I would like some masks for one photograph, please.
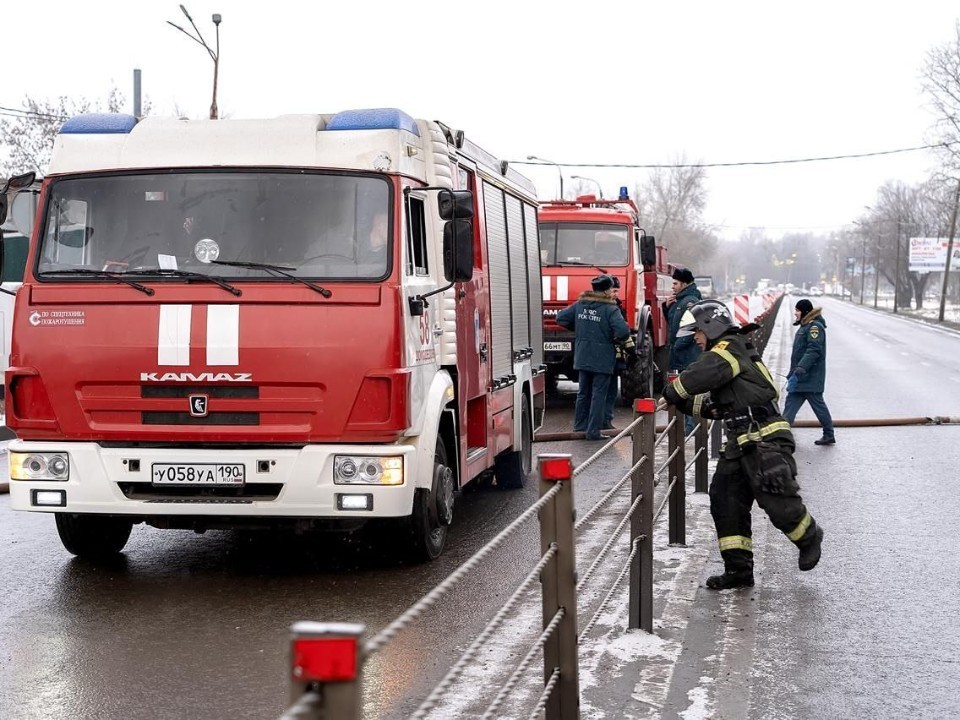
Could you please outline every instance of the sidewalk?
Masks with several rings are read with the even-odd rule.
[[[730,699],[723,700],[731,714],[715,715],[717,703],[710,690],[715,678],[727,677],[723,673],[742,673],[744,669],[737,667],[736,658],[742,655],[741,645],[752,642],[752,634],[738,620],[751,614],[749,594],[707,592],[701,587],[707,575],[722,571],[707,494],[693,492],[692,479],[688,479],[686,519],[686,546],[669,547],[665,517],[656,525],[654,548],[654,635],[638,630],[626,631],[628,599],[626,592],[612,602],[610,616],[605,618],[602,636],[595,632],[581,641],[581,712],[584,720],[657,719],[681,709],[684,720],[725,717],[732,720],[746,717],[746,709]],[[792,340],[789,314],[782,309],[764,355],[765,360],[775,378],[786,373]],[[758,545],[765,544],[768,521],[761,511],[755,510],[754,532]],[[709,461],[711,476],[717,461]]]

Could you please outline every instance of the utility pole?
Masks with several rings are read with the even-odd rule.
[[[142,114],[141,91],[141,69],[134,69],[133,74],[133,113],[135,117],[140,118]]]
[[[943,322],[945,311],[945,303],[948,287],[948,282],[951,263],[951,259],[954,243],[958,206],[960,202],[960,180],[958,180],[951,217],[947,251],[938,318],[939,322]]]

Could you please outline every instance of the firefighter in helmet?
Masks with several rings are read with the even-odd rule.
[[[747,335],[758,326],[750,325],[742,328],[734,322],[727,307],[716,300],[704,300],[690,307],[681,319],[678,335],[691,335],[704,352],[665,389],[663,398],[683,412],[723,422],[727,438],[710,487],[711,514],[715,522],[725,573],[707,578],[706,585],[713,590],[754,585],[751,521],[751,508],[755,500],[776,527],[799,547],[799,570],[812,570],[820,560],[823,532],[806,508],[800,496],[793,453],[795,446],[789,425],[780,414],[777,402],[779,393],[769,371]]]

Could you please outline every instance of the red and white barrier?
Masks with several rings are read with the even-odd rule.
[[[736,323],[742,326],[750,322],[750,295],[734,295],[733,308],[734,319]]]

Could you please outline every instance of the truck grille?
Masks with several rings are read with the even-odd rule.
[[[258,399],[260,395],[258,386],[216,386],[182,385],[141,385],[141,398],[185,398],[197,394],[204,394],[211,398]]]
[[[193,416],[188,413],[182,412],[145,411],[141,413],[143,425],[195,425],[218,426],[255,426],[260,424],[260,415],[256,412],[212,412],[202,417]]]
[[[248,503],[256,501],[272,501],[276,499],[283,487],[283,483],[252,483],[237,487],[201,486],[156,486],[149,483],[137,482],[121,482],[117,484],[127,499],[154,502],[183,503],[195,502],[230,503]]]

